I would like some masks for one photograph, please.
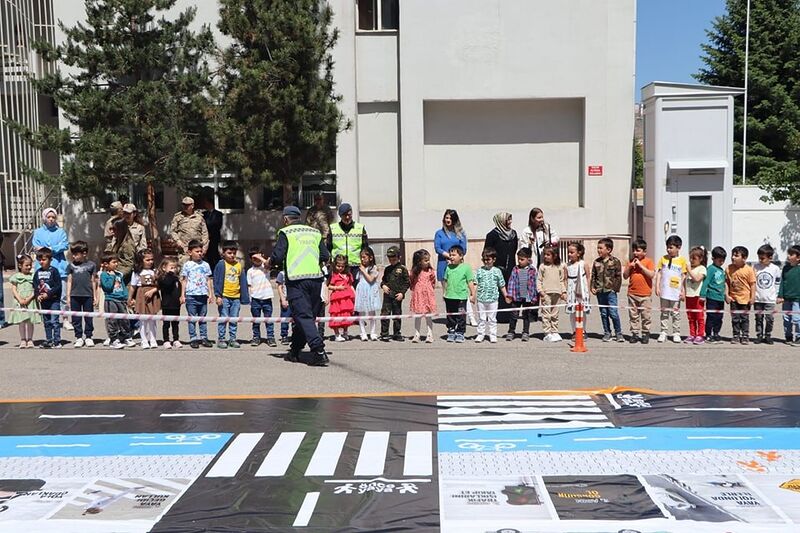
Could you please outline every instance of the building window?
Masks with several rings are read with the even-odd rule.
[[[118,190],[108,190],[104,193],[100,195],[84,199],[83,202],[85,212],[96,213],[100,213],[107,212],[114,201],[122,201],[128,203],[133,203],[141,214],[146,215],[147,211],[147,201],[146,184],[142,183],[136,183],[128,186],[127,188]],[[154,183],[155,193],[155,206],[157,212],[164,212],[164,186],[160,183]]]
[[[396,30],[399,28],[399,0],[357,0],[358,31],[367,31]]]
[[[292,190],[292,204],[302,209],[306,209],[314,205],[314,201],[317,194],[323,194],[326,198],[328,205],[337,205],[336,186],[336,173],[312,173],[304,176],[300,185],[293,185]],[[283,190],[280,184],[272,186],[263,186],[258,205],[259,210],[280,210],[284,207],[283,198]]]
[[[189,190],[189,194],[194,198],[197,206],[199,199],[213,199],[214,208],[226,213],[237,212],[242,212],[245,208],[245,192],[244,188],[233,181],[233,176],[228,174],[223,174],[215,176],[211,176],[207,179],[197,183]],[[202,201],[199,205],[203,205]]]

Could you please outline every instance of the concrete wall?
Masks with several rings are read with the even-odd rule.
[[[741,245],[747,247],[750,253],[749,260],[753,261],[757,260],[756,251],[762,244],[769,244],[776,249],[776,260],[785,260],[787,248],[793,245],[800,245],[800,207],[791,205],[786,202],[769,203],[761,199],[766,192],[756,186],[736,186],[733,190],[733,245]]]

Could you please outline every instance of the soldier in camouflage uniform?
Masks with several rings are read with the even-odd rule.
[[[187,245],[192,240],[199,240],[203,247],[203,253],[205,256],[209,243],[209,236],[206,224],[202,214],[194,210],[194,199],[188,196],[183,198],[182,203],[182,211],[175,214],[170,225],[169,232],[170,236],[175,243],[179,253],[179,262],[181,266],[188,260],[188,254]]]
[[[134,242],[135,249],[137,252],[148,248],[148,244],[145,232],[145,228],[139,219],[137,207],[131,203],[127,203],[123,208],[123,217],[129,225],[129,231]]]

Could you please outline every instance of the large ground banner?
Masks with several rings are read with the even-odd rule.
[[[631,390],[595,391],[357,397],[170,400],[113,400],[0,403],[0,532],[94,532],[147,533],[307,531],[439,531],[465,533],[763,533],[800,531],[800,395],[670,394]]]

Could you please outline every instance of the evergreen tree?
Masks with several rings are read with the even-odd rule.
[[[145,183],[147,187],[149,224],[152,238],[157,239],[154,182],[172,186],[186,186],[191,177],[204,170],[210,144],[207,123],[210,74],[205,57],[214,50],[213,35],[207,26],[196,32],[189,29],[197,8],[191,8],[168,20],[163,14],[175,5],[176,0],[86,0],[86,21],[70,28],[60,26],[66,35],[66,41],[56,48],[42,41],[35,46],[45,59],[61,62],[67,69],[34,81],[38,93],[50,96],[75,129],[42,126],[36,133],[15,125],[36,148],[59,152],[62,157],[61,174],[53,176],[27,169],[42,181],[61,185],[70,197],[79,198],[127,188],[129,183]]]
[[[337,133],[348,126],[337,105],[341,98],[334,93],[332,50],[339,32],[330,29],[332,12],[326,1],[315,0],[221,0],[219,29],[234,41],[222,54],[222,98],[214,130],[221,166],[234,172],[242,185],[282,186],[284,203],[291,203],[292,185],[299,183],[304,174],[313,171],[327,171],[334,167]]]
[[[787,200],[800,205],[800,54],[800,0],[751,0],[748,115],[747,132],[747,183],[756,183],[765,188],[773,201]],[[744,87],[746,18],[746,0],[727,0],[727,13],[715,19],[712,29],[708,31],[709,43],[702,46],[705,66],[695,78],[702,82],[714,85]],[[743,124],[743,98],[736,98],[735,103],[734,148],[736,178],[741,181]]]

